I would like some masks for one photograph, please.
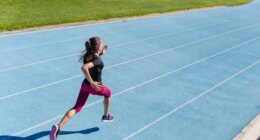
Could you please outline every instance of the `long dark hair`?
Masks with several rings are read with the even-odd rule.
[[[93,60],[95,53],[96,51],[97,53],[97,50],[101,42],[101,41],[100,37],[96,36],[95,37],[91,37],[90,39],[85,42],[85,51],[84,49],[83,53],[80,58],[79,61],[83,61],[84,64]]]

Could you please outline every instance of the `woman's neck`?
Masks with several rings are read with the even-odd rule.
[[[99,53],[98,53],[93,54],[99,57]]]

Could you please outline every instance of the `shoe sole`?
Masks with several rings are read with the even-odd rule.
[[[115,120],[102,120],[102,122],[108,123],[109,122],[113,122]]]
[[[56,135],[58,128],[55,124],[54,127],[53,125],[51,131],[50,136],[50,140],[56,140]]]

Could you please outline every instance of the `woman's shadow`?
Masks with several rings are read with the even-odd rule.
[[[4,135],[0,135],[0,140],[36,140],[38,139],[49,135],[50,131],[41,131],[43,132],[39,132],[35,134],[25,137],[10,136]],[[84,129],[86,130],[74,131],[60,131],[59,135],[66,135],[78,133],[83,134],[88,134],[99,131],[99,128],[97,127],[92,127],[94,128]]]

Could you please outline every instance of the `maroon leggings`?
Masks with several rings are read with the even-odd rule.
[[[102,85],[101,87],[101,91],[97,91],[90,86],[92,85],[85,83],[83,80],[82,84],[77,100],[75,106],[71,109],[75,109],[77,114],[81,109],[82,109],[90,93],[91,94],[95,95],[104,96],[105,98],[109,98],[111,95],[110,89],[107,87]]]

